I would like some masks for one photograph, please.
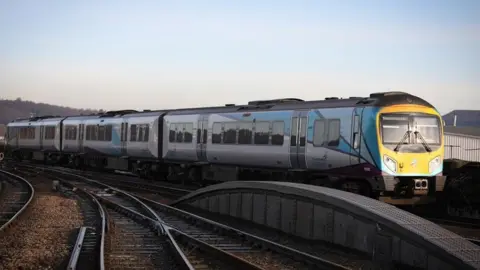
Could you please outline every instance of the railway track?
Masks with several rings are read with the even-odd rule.
[[[466,220],[470,220],[475,222],[480,223],[480,208],[468,207],[458,208],[460,207],[452,207],[451,205],[447,205],[446,210],[447,213],[450,217],[460,219]]]
[[[236,265],[246,264],[239,269],[286,269],[349,269],[349,267],[279,244],[267,239],[240,231],[233,228],[172,207],[143,198],[141,198],[142,207],[138,208],[138,200],[132,206],[131,202],[137,200],[134,196],[100,182],[92,180],[82,176],[63,171],[50,170],[69,177],[72,184],[95,194],[102,203],[108,204],[112,207],[126,211],[133,211],[135,216],[142,215],[141,220],[156,224],[152,226],[157,230],[164,231],[173,244],[180,249],[185,256],[185,261],[198,263],[203,266],[220,265],[226,261],[232,261],[225,265],[230,269]],[[130,203],[118,200],[120,192],[130,199]],[[192,258],[190,250],[193,246],[196,253],[202,253]],[[209,263],[204,260],[210,256]],[[261,268],[254,268],[256,264]],[[212,258],[211,254],[216,254]],[[200,262],[198,258],[203,258]]]
[[[102,188],[102,183],[97,182],[93,184],[80,181],[67,180],[69,184],[91,194],[107,207],[108,227],[105,248],[105,264],[106,268],[125,269],[133,268],[152,269],[254,269],[259,269],[255,265],[198,241],[192,237],[165,225],[150,208],[132,196],[112,187]]]
[[[0,169],[0,175],[2,184],[2,188],[0,196],[0,233],[10,226],[22,213],[30,203],[34,196],[34,188],[26,179],[6,171]]]
[[[70,185],[66,187],[64,186],[67,183],[62,183],[63,185],[59,185],[60,191],[68,197],[76,199],[82,212],[83,218],[83,226],[79,228],[77,240],[71,253],[67,268],[69,270],[74,269],[81,270],[98,269],[102,270],[105,269],[104,258],[104,247],[107,222],[105,210],[97,199],[87,192],[79,191]]]
[[[92,172],[85,172],[68,168],[59,167],[55,169],[79,175],[102,182],[108,185],[116,187],[129,192],[155,200],[159,200],[165,203],[169,202],[172,200],[177,199],[195,190],[193,187],[182,187],[177,184],[167,183],[150,183],[145,181],[141,181],[136,177],[119,174]]]

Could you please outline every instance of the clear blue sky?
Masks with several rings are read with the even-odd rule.
[[[111,109],[130,108],[168,108],[244,102],[264,98],[297,97],[308,99],[320,99],[326,96],[361,96],[390,89],[407,91],[427,99],[445,113],[453,109],[480,109],[480,1],[413,0],[311,1],[180,1],[38,1],[4,0],[0,2],[0,97],[26,99],[70,106]]]

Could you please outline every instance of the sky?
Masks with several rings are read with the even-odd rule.
[[[312,1],[254,0],[231,1],[203,0],[147,1],[101,0],[64,1],[60,0],[0,0],[0,98],[30,100],[79,108],[111,109],[157,109],[245,103],[252,100],[292,97],[315,100],[331,97],[368,96],[371,92],[404,91],[426,99],[443,114],[455,109],[480,109],[480,0],[361,0]]]

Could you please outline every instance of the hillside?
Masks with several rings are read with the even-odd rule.
[[[55,115],[64,116],[84,114],[89,114],[99,112],[95,110],[83,109],[78,109],[53,105],[42,103],[37,103],[30,101],[24,101],[19,98],[15,100],[8,100],[0,99],[0,124],[5,124],[9,122],[18,118],[24,118],[28,117],[34,112],[37,116],[48,115]]]

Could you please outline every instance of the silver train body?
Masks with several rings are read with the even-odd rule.
[[[201,182],[205,180],[222,181],[249,179],[262,179],[294,181],[337,187],[353,183],[353,191],[371,196],[395,193],[401,185],[409,186],[413,178],[420,177],[431,183],[428,187],[430,194],[443,189],[442,165],[435,166],[424,172],[401,171],[391,166],[408,155],[417,158],[430,158],[433,152],[443,159],[442,125],[438,112],[427,102],[417,97],[404,93],[378,93],[366,98],[332,99],[306,102],[298,99],[289,99],[251,102],[247,105],[156,111],[122,111],[110,112],[100,115],[31,119],[15,121],[8,124],[7,143],[11,151],[21,158],[66,160],[78,167],[85,165],[110,169],[127,170],[149,177],[172,180]],[[422,113],[438,122],[437,130],[424,135],[425,139],[432,142],[431,151],[424,151],[423,146],[416,144],[406,145],[416,151],[404,150],[405,154],[388,152],[394,147],[379,143],[387,133],[379,121],[379,116],[388,115],[393,111],[411,118]],[[43,135],[47,128],[55,131],[53,138]],[[415,105],[414,111],[405,111],[404,104]],[[395,158],[385,160],[385,153]],[[20,131],[31,135],[17,136]],[[381,114],[387,110],[389,114]]]

